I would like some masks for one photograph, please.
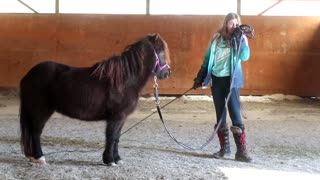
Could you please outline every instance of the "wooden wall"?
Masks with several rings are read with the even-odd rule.
[[[0,88],[17,88],[21,77],[36,63],[46,60],[53,60],[75,66],[89,66],[96,62],[123,51],[125,46],[134,42],[149,33],[159,32],[167,42],[171,53],[172,76],[167,80],[159,82],[159,93],[164,94],[181,94],[191,87],[194,79],[200,66],[211,35],[219,28],[223,20],[223,16],[148,16],[136,15],[132,16],[118,15],[44,15],[22,14],[1,14],[0,19]],[[251,59],[243,64],[245,77],[245,86],[242,90],[242,95],[261,95],[278,93],[305,96],[320,96],[320,17],[286,17],[242,16],[243,24],[254,26],[256,38],[249,40],[251,51]],[[209,90],[190,91],[190,94],[204,93],[209,94]],[[152,93],[152,81],[147,87],[144,93]]]

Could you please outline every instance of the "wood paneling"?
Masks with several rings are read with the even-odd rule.
[[[219,28],[223,20],[223,16],[150,16],[136,15],[132,16],[120,15],[41,15],[19,14],[1,14],[0,22],[0,87],[17,88],[22,77],[34,64],[46,60],[53,60],[75,66],[89,66],[96,62],[123,51],[125,47],[147,34],[157,32],[167,41],[171,54],[172,75],[169,80],[159,81],[159,93],[164,94],[181,94],[190,88],[203,60],[204,53],[212,33]],[[249,24],[255,28],[255,38],[249,40],[251,51],[251,59],[243,64],[245,76],[245,86],[242,90],[242,94],[261,95],[279,93],[306,96],[320,96],[320,90],[320,17],[286,17],[242,16],[242,24]],[[150,82],[143,93],[152,93],[152,82]],[[189,92],[195,94],[201,93],[210,94],[209,90],[198,90]]]

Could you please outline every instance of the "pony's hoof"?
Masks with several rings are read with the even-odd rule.
[[[117,163],[115,164],[119,165],[123,165],[124,163],[124,161],[120,160],[115,162]]]
[[[37,163],[42,164],[47,164],[46,161],[45,157],[44,156],[40,157],[38,160],[37,158]]]
[[[117,166],[117,164],[113,162],[111,162],[106,165],[109,166],[113,167]]]
[[[25,157],[31,162],[32,162],[36,159],[33,157],[29,156]]]
[[[36,159],[33,157],[27,157],[29,160],[30,161],[34,163],[43,164],[47,164],[46,161],[45,157],[43,156],[41,157],[37,159]]]

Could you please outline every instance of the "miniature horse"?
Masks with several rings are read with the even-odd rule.
[[[31,161],[43,164],[46,163],[41,147],[40,138],[43,128],[50,117],[55,111],[72,118],[87,121],[94,121],[103,120],[107,122],[105,138],[105,149],[103,155],[103,162],[108,165],[113,166],[122,162],[118,150],[118,144],[122,128],[128,115],[132,113],[137,105],[138,99],[143,87],[147,84],[151,77],[155,76],[159,79],[164,79],[170,77],[170,67],[168,63],[170,62],[169,51],[166,43],[159,34],[152,34],[144,37],[140,40],[128,46],[121,54],[102,61],[95,64],[91,67],[83,67],[79,68],[53,62],[49,61],[40,63],[34,66],[23,78],[20,83],[20,117],[21,139],[21,146],[25,156]]]

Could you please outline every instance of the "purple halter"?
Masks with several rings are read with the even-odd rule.
[[[156,61],[153,69],[152,72],[156,74],[159,72],[161,72],[164,68],[168,67],[169,69],[170,67],[166,62],[166,64],[162,66],[160,65],[160,61],[155,49],[153,48],[156,59]],[[157,72],[155,72],[157,66],[159,66],[159,71]]]

